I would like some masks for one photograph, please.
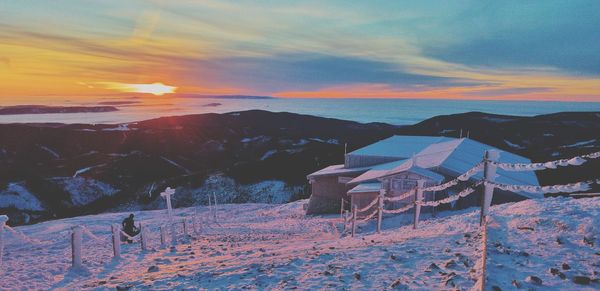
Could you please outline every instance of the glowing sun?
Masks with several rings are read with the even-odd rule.
[[[177,87],[173,86],[169,86],[159,82],[148,84],[132,84],[113,82],[101,82],[97,84],[104,85],[108,89],[124,92],[146,93],[156,95],[158,96],[171,93],[174,93]]]

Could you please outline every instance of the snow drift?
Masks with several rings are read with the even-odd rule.
[[[5,235],[7,242],[0,281],[5,289],[45,289],[56,288],[73,289],[136,288],[161,289],[201,288],[300,289],[468,289],[474,286],[480,271],[482,244],[478,209],[439,213],[438,217],[425,219],[417,230],[412,229],[410,214],[385,218],[382,234],[374,234],[374,222],[361,224],[356,238],[342,237],[340,233],[341,221],[338,215],[318,216],[304,216],[302,207],[306,200],[282,205],[251,204],[223,205],[218,208],[218,223],[210,221],[207,207],[175,209],[177,219],[197,214],[203,218],[202,232],[189,239],[182,239],[174,251],[160,248],[157,227],[166,220],[166,210],[136,212],[136,219],[151,227],[150,251],[142,252],[138,244],[123,245],[121,260],[113,260],[109,237],[111,223],[119,223],[128,213],[105,214],[64,219],[19,227]],[[492,206],[488,231],[488,275],[486,287],[490,289],[494,286],[507,290],[515,287],[566,290],[593,290],[599,288],[598,273],[600,266],[600,198],[579,199],[563,198],[549,198]],[[83,271],[70,270],[70,227],[83,224],[89,232],[84,232]]]

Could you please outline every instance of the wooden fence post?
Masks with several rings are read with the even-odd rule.
[[[343,233],[345,233],[347,228],[347,223],[348,211],[346,210],[344,211],[343,220],[344,224],[343,225]]]
[[[356,230],[356,219],[358,210],[358,206],[356,205],[354,205],[352,215],[352,228],[351,235],[353,238]]]
[[[114,258],[116,259],[120,258],[121,251],[120,238],[120,234],[119,225],[117,224],[112,224],[111,226],[112,236],[113,250]]]
[[[0,215],[0,268],[2,265],[3,259],[4,239],[4,231],[6,223],[8,220],[8,216],[4,215]]]
[[[423,199],[423,190],[425,182],[425,180],[421,179],[417,181],[417,187],[415,193],[415,197],[414,202],[415,204],[414,209],[415,207],[414,214],[414,220],[413,229],[417,229],[419,220],[421,207],[421,203]]]
[[[484,220],[483,225],[483,229],[482,240],[483,244],[482,249],[483,254],[482,255],[482,266],[481,283],[480,290],[484,291],[485,289],[485,285],[487,269],[487,245],[488,235],[487,230],[488,222],[488,218],[487,216]]]
[[[199,233],[197,229],[197,217],[198,216],[194,215],[192,217],[192,225],[194,234],[198,235],[197,234]]]
[[[380,189],[378,200],[378,214],[377,229],[377,233],[379,233],[381,232],[381,228],[383,212],[384,201],[385,189]]]
[[[171,243],[174,248],[177,244],[177,238],[176,227],[175,223],[171,222],[170,224],[171,234]]]
[[[71,240],[72,252],[72,268],[77,269],[82,268],[82,259],[81,255],[82,239],[82,234],[83,228],[84,227],[77,225],[72,228]]]
[[[488,214],[489,210],[492,200],[493,196],[494,186],[485,182],[494,182],[496,173],[496,166],[495,162],[499,159],[499,153],[496,151],[489,150],[485,152],[483,161],[484,163],[484,191],[481,203],[480,226],[483,226],[485,218]]]
[[[182,219],[184,234],[184,236],[187,237],[189,236],[188,222],[186,218],[184,218]]]
[[[217,200],[215,192],[213,192],[214,204],[213,218],[216,223],[217,221]]]
[[[203,221],[202,217],[198,216],[197,218],[197,222],[198,232],[200,235],[203,231]]]
[[[166,247],[167,243],[167,238],[166,229],[165,225],[160,225],[160,232],[161,246],[162,248]]]
[[[142,251],[147,251],[148,249],[148,240],[147,242],[148,237],[147,237],[148,235],[146,231],[146,228],[144,224],[140,223],[140,237],[141,247]]]
[[[344,210],[344,198],[341,198],[340,214],[340,217],[343,218]]]

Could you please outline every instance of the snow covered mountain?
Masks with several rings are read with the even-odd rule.
[[[351,151],[395,134],[459,136],[461,132],[476,140],[540,161],[552,160],[600,150],[600,113],[564,113],[531,117],[504,116],[480,113],[470,113],[435,117],[415,125],[402,127],[377,123],[367,124],[288,113],[276,113],[257,110],[224,114],[205,114],[163,118],[120,125],[64,124],[0,124],[0,212],[11,215],[11,225],[25,224],[51,219],[127,209],[155,209],[162,203],[158,194],[168,186],[177,188],[176,206],[207,205],[209,194],[216,193],[222,203],[281,203],[309,197],[306,175],[328,165],[343,162],[344,144]],[[537,176],[542,184],[563,184],[597,177],[600,161],[594,161],[579,167],[542,172]]]
[[[141,289],[166,290],[198,288],[207,289],[247,289],[256,290],[293,289],[312,290],[317,289],[444,290],[477,288],[482,268],[482,231],[479,225],[479,210],[475,208],[454,212],[441,212],[436,218],[426,217],[417,230],[412,229],[410,214],[384,218],[382,234],[374,233],[374,222],[359,225],[358,235],[353,238],[342,234],[342,222],[338,215],[305,216],[302,207],[306,200],[280,205],[258,204],[231,204],[218,206],[217,223],[211,220],[207,206],[175,209],[175,221],[197,215],[202,218],[201,228],[189,238],[183,238],[181,224],[178,228],[180,241],[175,249],[161,248],[158,229],[167,219],[166,210],[135,212],[137,220],[150,228],[149,251],[141,251],[139,243],[122,245],[122,259],[113,260],[110,239],[110,224],[120,222],[128,213],[103,214],[56,220],[12,229],[5,234],[7,242],[0,280],[2,289]],[[557,197],[492,206],[488,230],[486,290],[538,289],[543,290],[598,290],[600,286],[600,197],[580,199]],[[83,270],[70,270],[70,228],[76,225],[84,225]]]

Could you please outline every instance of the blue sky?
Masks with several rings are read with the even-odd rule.
[[[148,84],[160,82],[177,88],[176,92],[202,94],[254,94],[287,97],[367,97],[392,98],[507,99],[586,101],[600,101],[600,1],[229,1],[125,1],[107,0],[63,1],[2,1],[0,6],[0,76],[5,82],[0,83],[0,96],[94,96],[118,93],[120,86],[105,86],[105,84]]]

